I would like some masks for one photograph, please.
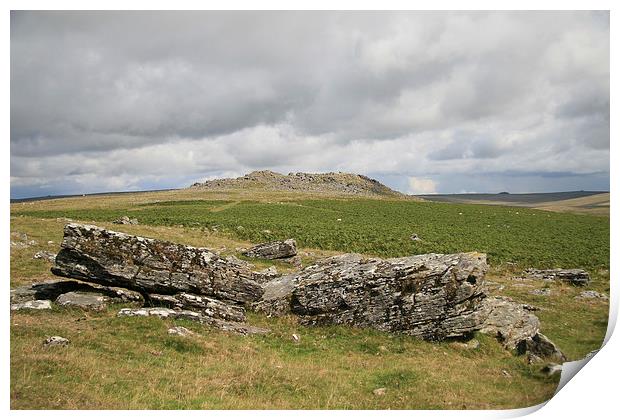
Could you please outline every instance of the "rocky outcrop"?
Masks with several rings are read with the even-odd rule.
[[[239,303],[251,302],[259,299],[262,294],[262,288],[253,278],[254,274],[248,267],[229,263],[217,254],[207,249],[188,246],[111,231],[89,225],[67,224],[64,230],[64,237],[52,271],[56,275],[109,286],[121,287],[146,293],[174,294],[183,292],[207,296],[222,300]]]
[[[481,303],[480,310],[485,316],[481,332],[495,336],[503,345],[506,349],[513,350],[520,354],[532,354],[539,357],[561,361],[567,361],[566,357],[547,337],[540,333],[540,321],[532,312],[533,307],[516,302],[509,298],[496,296],[487,298]]]
[[[254,258],[275,259],[281,259],[297,256],[296,243],[295,239],[288,239],[283,241],[276,241],[259,244],[243,252],[243,255]]]
[[[582,269],[549,269],[543,270],[531,268],[524,271],[524,276],[525,278],[549,281],[559,281],[579,286],[583,286],[589,284],[590,280],[590,276],[588,272]]]
[[[76,291],[76,282],[59,282],[53,286],[48,284],[16,294],[25,298],[29,295],[43,295],[54,298],[59,305],[80,307],[84,309],[103,310],[110,294],[123,290],[127,293],[134,293],[146,298],[146,304],[158,306],[154,308],[124,308],[118,316],[157,316],[167,318],[190,319],[228,331],[244,334],[264,331],[242,323],[246,320],[243,304],[254,301],[262,296],[263,289],[255,280],[257,273],[252,272],[252,265],[231,257],[224,259],[210,250],[139,237],[111,231],[88,225],[69,224],[65,226],[65,235],[52,272],[57,275],[75,278],[101,285],[87,287],[103,293],[84,293],[91,290]],[[117,285],[128,289],[119,289]]]
[[[383,196],[402,197],[406,196],[389,188],[378,181],[362,175],[338,172],[322,173],[290,173],[286,175],[267,170],[255,171],[238,178],[217,179],[193,184],[191,188],[208,189],[251,189],[259,188],[263,190],[290,191],[310,192],[314,193],[336,195]]]
[[[479,329],[483,322],[482,313],[476,309],[484,297],[483,280],[487,267],[485,255],[473,253],[448,255],[430,254],[384,260],[376,258],[367,259],[357,254],[347,254],[326,259],[297,273],[280,278],[264,284],[265,292],[261,301],[254,304],[254,308],[272,315],[278,315],[289,312],[299,316],[300,322],[307,325],[343,324],[361,327],[371,327],[383,331],[398,332],[430,339],[438,339],[460,336]]]
[[[36,310],[51,309],[51,300],[30,300],[28,301],[11,304],[10,309],[12,311],[25,310],[23,309]]]

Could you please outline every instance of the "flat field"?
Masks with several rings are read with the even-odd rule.
[[[414,338],[343,327],[302,328],[291,318],[274,319],[250,313],[250,322],[273,329],[268,336],[240,337],[186,322],[151,319],[116,319],[117,306],[100,314],[57,308],[46,312],[11,313],[11,405],[13,409],[28,408],[355,408],[434,409],[449,408],[514,408],[534,405],[551,398],[559,377],[545,377],[537,366],[503,349],[493,338],[477,334],[481,347],[467,350],[453,342],[429,343]],[[608,305],[606,301],[586,301],[574,299],[583,289],[564,285],[512,279],[524,268],[586,268],[594,279],[588,289],[609,294],[609,218],[511,207],[379,199],[363,199],[252,191],[180,191],[72,198],[11,204],[11,231],[16,237],[23,232],[38,245],[11,249],[11,286],[52,278],[49,262],[31,259],[36,250],[57,251],[66,219],[94,224],[124,232],[212,248],[224,254],[237,254],[235,249],[271,239],[296,238],[304,264],[333,253],[350,252],[386,257],[435,252],[481,251],[490,256],[492,291],[538,306],[543,330],[573,361],[600,347],[607,327]],[[72,340],[68,349],[42,349],[41,342],[50,335],[61,335]],[[200,334],[190,338],[169,337],[165,331],[172,324],[185,325]],[[139,226],[114,225],[110,222],[124,214],[139,219]],[[544,287],[552,289],[549,297],[530,294],[530,290]],[[387,388],[385,395],[375,396],[372,389]],[[280,272],[292,269],[283,263],[277,263]],[[422,240],[414,242],[408,238],[415,232]],[[265,261],[255,261],[258,268],[272,264]],[[290,339],[294,333],[302,337],[298,343]]]

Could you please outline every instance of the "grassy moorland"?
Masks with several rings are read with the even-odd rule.
[[[114,316],[118,306],[98,314],[56,307],[50,311],[11,313],[11,408],[33,408],[203,408],[392,408],[396,409],[451,408],[514,408],[534,405],[551,398],[559,377],[548,378],[538,372],[540,368],[503,349],[494,339],[478,334],[479,349],[466,349],[453,342],[429,343],[414,338],[343,327],[302,328],[291,318],[274,319],[250,313],[250,323],[272,329],[267,336],[240,337],[186,322],[151,319],[119,319]],[[11,249],[11,286],[52,278],[49,263],[31,258],[38,249],[57,252],[66,218],[140,235],[213,248],[225,254],[235,254],[235,248],[270,239],[294,237],[300,246],[304,263],[339,252],[355,252],[386,257],[431,252],[483,251],[489,254],[494,292],[538,306],[543,331],[574,361],[600,346],[606,330],[608,309],[607,302],[575,300],[581,289],[564,285],[511,279],[524,267],[582,267],[588,269],[594,279],[589,289],[609,293],[609,218],[495,206],[418,202],[405,200],[328,198],[309,194],[250,192],[214,192],[188,190],[117,196],[85,197],[12,204],[11,209],[11,233],[24,233],[38,245]],[[71,339],[69,347],[61,349],[43,348],[41,342],[52,334]],[[173,324],[186,326],[199,334],[190,338],[169,337],[165,331]],[[110,222],[123,214],[140,219],[140,226],[116,226]],[[529,291],[546,286],[552,290],[550,296],[535,296]],[[384,396],[373,395],[372,389],[386,387]],[[416,232],[423,241],[411,242],[408,237]],[[291,339],[293,332],[302,338],[298,343]],[[291,270],[284,264],[277,264],[280,271]]]

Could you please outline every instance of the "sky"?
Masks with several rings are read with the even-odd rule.
[[[610,52],[609,13],[583,11],[413,12],[100,12],[11,12],[11,102],[10,165],[12,198],[63,194],[177,188],[208,179],[239,176],[254,170],[269,169],[283,173],[343,171],[368,175],[404,193],[531,192],[610,189]]]

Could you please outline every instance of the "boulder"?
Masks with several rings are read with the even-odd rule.
[[[257,245],[243,252],[243,255],[255,258],[274,259],[287,258],[297,256],[296,243],[294,239],[288,239],[284,241],[274,241]]]
[[[479,310],[487,314],[482,327],[479,331],[495,336],[503,345],[506,349],[515,351],[519,354],[532,354],[544,358],[550,358],[560,361],[567,361],[566,356],[545,336],[539,332],[540,324],[538,317],[530,313],[533,308],[528,305],[524,305],[506,297],[486,297]]]
[[[531,268],[524,271],[524,276],[527,278],[550,281],[559,281],[579,286],[587,285],[590,281],[590,276],[588,272],[582,269],[549,269],[543,270]]]
[[[263,285],[265,290],[262,300],[253,304],[254,308],[272,315],[279,315],[290,312],[298,316],[301,323],[307,325],[343,324],[359,327],[371,327],[382,331],[399,332],[432,340],[462,336],[480,328],[485,314],[477,310],[484,297],[483,282],[487,267],[485,254],[462,253],[449,255],[431,254],[389,259],[365,258],[356,254],[346,254],[325,259],[296,273],[276,279]]]
[[[254,275],[249,267],[228,262],[217,254],[207,249],[188,246],[111,231],[94,226],[71,223],[65,226],[63,240],[52,271],[55,275],[77,279],[108,286],[120,287],[145,293],[165,294],[190,293],[238,303],[253,302],[262,296],[262,288],[254,279]]]

